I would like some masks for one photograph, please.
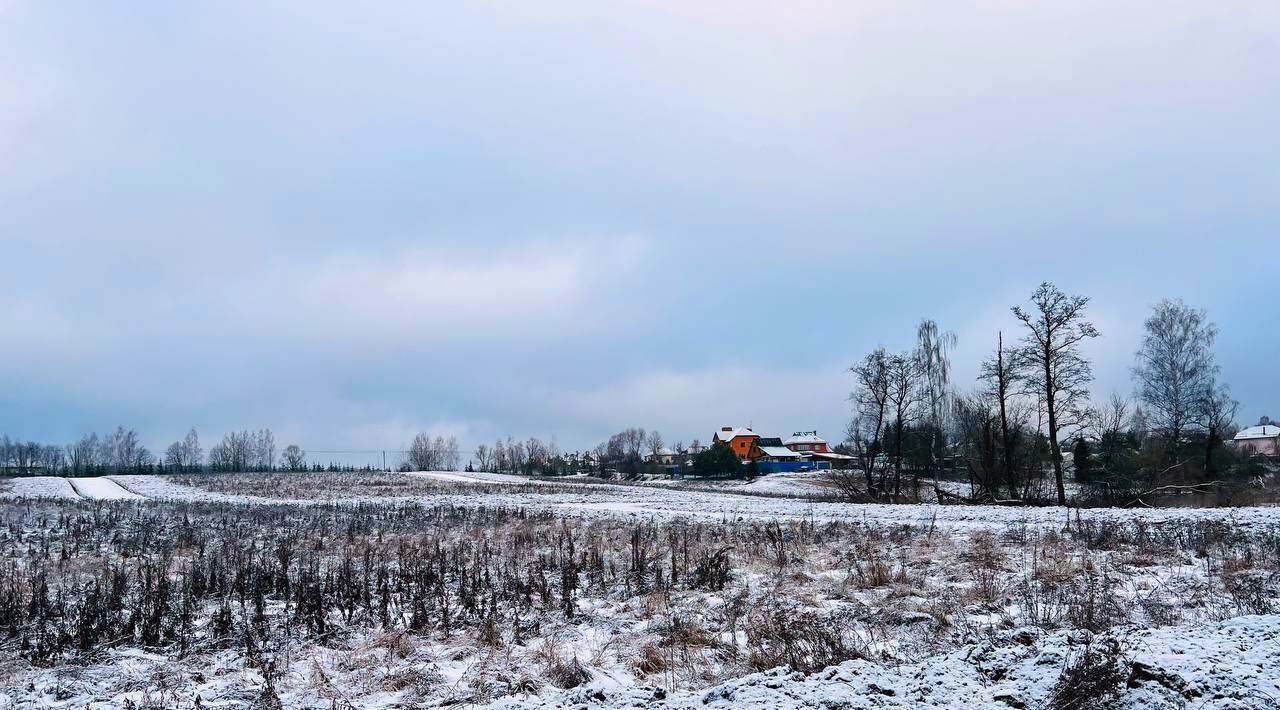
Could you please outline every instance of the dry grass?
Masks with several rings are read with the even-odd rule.
[[[850,658],[902,660],[947,649],[1007,626],[1104,630],[1125,624],[1159,625],[1272,610],[1280,593],[1280,530],[1244,535],[1229,526],[1184,523],[1164,527],[1076,525],[1067,534],[1023,528],[943,536],[925,525],[881,527],[855,523],[674,523],[560,519],[517,511],[444,506],[238,506],[226,504],[88,503],[0,503],[0,589],[30,590],[40,574],[64,608],[53,608],[47,624],[66,624],[66,638],[75,638],[76,599],[96,582],[109,589],[113,561],[128,570],[125,609],[142,608],[142,591],[134,586],[146,571],[169,574],[172,590],[183,589],[194,566],[219,571],[193,626],[208,629],[212,610],[225,598],[232,610],[231,654],[250,642],[279,660],[308,658],[305,648],[332,648],[332,662],[280,670],[277,683],[304,687],[328,703],[360,705],[334,688],[400,693],[407,703],[484,702],[504,694],[580,686],[600,671],[649,679],[665,688],[689,687],[779,665],[810,672]],[[0,602],[0,629],[13,622],[16,638],[0,644],[0,654],[27,658],[38,649],[25,616],[33,606],[25,595],[11,610]],[[191,655],[224,653],[209,636],[198,633],[186,640]],[[264,590],[264,629],[254,626],[254,588]],[[179,638],[162,635],[152,652],[178,654]],[[309,618],[302,589],[313,589],[322,619]],[[75,653],[54,649],[41,663],[69,665]],[[446,666],[459,681],[442,688],[439,668]]]

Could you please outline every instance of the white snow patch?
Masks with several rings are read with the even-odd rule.
[[[67,481],[82,497],[99,500],[115,500],[144,499],[144,497],[125,488],[115,481],[108,477],[85,477],[83,478],[68,478]]]
[[[24,497],[33,498],[38,497],[68,499],[80,498],[65,478],[52,476],[35,476],[33,477],[21,477],[6,479],[10,486],[0,496],[9,497]]]

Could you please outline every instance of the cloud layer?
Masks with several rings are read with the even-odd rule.
[[[1280,12],[1273,3],[1085,3],[1054,7],[995,1],[948,8],[929,3],[550,3],[521,9],[490,2],[447,8],[415,4],[137,3],[129,7],[0,4],[0,432],[52,440],[128,422],[157,447],[195,423],[212,436],[231,428],[270,426],[311,448],[394,447],[419,428],[456,433],[470,443],[506,434],[557,436],[563,446],[588,446],[622,425],[660,428],[669,440],[706,438],[716,425],[751,421],[778,432],[816,427],[834,436],[845,423],[845,365],[876,344],[905,349],[923,315],[958,333],[957,379],[967,383],[1000,329],[1013,330],[1007,309],[1044,279],[1090,295],[1104,338],[1094,344],[1099,394],[1128,390],[1128,367],[1146,309],[1165,295],[1207,307],[1221,327],[1220,360],[1248,419],[1275,411],[1280,385],[1270,369],[1280,330],[1257,326],[1275,292],[1280,150]]]

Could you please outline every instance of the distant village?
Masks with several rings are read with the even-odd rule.
[[[722,426],[713,433],[711,446],[723,443],[742,465],[754,467],[754,471],[760,474],[826,470],[851,468],[856,461],[855,457],[833,451],[826,440],[815,431],[796,431],[786,438],[762,435],[748,427]],[[674,476],[682,476],[692,470],[698,455],[704,453],[706,448],[696,442],[684,451],[673,451],[665,447],[644,456],[644,462]]]

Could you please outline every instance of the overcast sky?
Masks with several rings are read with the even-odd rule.
[[[1014,330],[1008,311],[1044,279],[1093,298],[1095,397],[1132,391],[1128,373],[1145,313],[1162,296],[1206,307],[1221,329],[1218,358],[1247,423],[1280,412],[1280,312],[1280,6],[1273,2],[542,2],[538,3],[0,2],[0,433],[54,442],[125,423],[159,449],[195,424],[208,442],[231,428],[267,428],[310,449],[400,447],[418,430],[458,435],[466,446],[501,435],[556,437],[563,447],[589,446],[626,425],[661,429],[669,442],[708,437],[719,424],[748,424],[773,435],[816,428],[836,439],[847,417],[848,365],[875,345],[907,349],[924,315],[958,334],[957,381],[966,389],[1000,328]]]

